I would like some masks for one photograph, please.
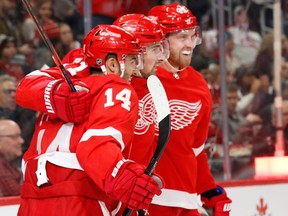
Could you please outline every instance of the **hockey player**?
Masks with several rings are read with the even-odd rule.
[[[150,132],[147,131],[147,122],[153,123],[155,116],[151,115],[153,111],[153,103],[147,87],[147,79],[142,79],[147,77],[151,74],[156,74],[156,67],[169,56],[169,44],[165,40],[165,36],[160,26],[155,19],[141,14],[128,14],[118,18],[113,24],[117,25],[133,33],[139,40],[139,44],[141,47],[143,59],[143,66],[140,71],[140,76],[133,76],[131,83],[136,91],[139,98],[143,98],[139,102],[139,118],[136,127],[137,129],[136,134],[141,133],[148,133],[149,137],[146,135],[146,144],[140,145],[134,142],[130,149],[124,149],[123,154],[129,158],[134,158],[138,161],[145,162],[146,166],[150,158],[149,155],[152,155],[155,149],[152,144],[154,139],[154,127],[149,127]],[[149,99],[149,103],[144,102]],[[147,117],[146,113],[149,114]]]
[[[169,141],[165,150],[156,168],[156,172],[160,174],[164,179],[165,185],[160,196],[154,197],[152,203],[149,207],[149,215],[154,216],[162,215],[169,216],[199,216],[198,209],[197,196],[200,195],[203,204],[213,209],[214,216],[229,216],[231,200],[228,198],[224,189],[216,184],[210,172],[207,157],[203,150],[207,134],[210,117],[212,102],[207,84],[200,73],[196,71],[190,66],[193,50],[201,41],[201,36],[199,27],[197,26],[196,17],[184,6],[175,3],[161,6],[155,6],[150,10],[149,15],[156,17],[163,30],[170,45],[170,56],[167,61],[163,61],[157,71],[157,76],[161,81],[166,91],[171,111],[171,116],[172,128]],[[140,117],[136,125],[136,129],[132,148],[130,151],[130,158],[142,164],[147,164],[151,157],[147,157],[149,152],[152,157],[153,149],[147,149],[151,140],[157,132],[157,124],[154,124],[154,111],[151,107],[151,97],[148,92],[144,95],[145,89],[145,85],[139,84],[139,80],[133,78],[131,83],[138,92],[141,92],[140,103]],[[143,157],[143,149],[146,150],[145,157]],[[157,142],[155,138],[154,145],[154,149]]]
[[[138,77],[146,78],[152,74],[156,75],[156,67],[168,56],[169,50],[169,45],[165,40],[165,36],[159,24],[153,19],[149,17],[142,14],[128,14],[118,18],[113,24],[117,25],[134,34],[139,40],[139,44],[141,48],[141,55],[143,60],[143,64],[140,68],[140,74],[138,74]]]
[[[41,215],[57,216],[61,215],[66,216],[114,215],[117,211],[119,201],[133,209],[147,208],[153,196],[161,193],[155,180],[144,173],[144,167],[130,160],[124,158],[121,151],[131,143],[138,112],[138,98],[133,88],[128,83],[132,75],[139,66],[139,55],[138,39],[132,34],[116,26],[99,25],[91,30],[85,37],[83,41],[83,53],[77,50],[71,53],[71,58],[74,62],[65,65],[71,76],[76,88],[90,92],[85,94],[88,102],[83,109],[90,109],[90,115],[86,121],[79,123],[67,123],[59,118],[61,110],[63,117],[73,112],[73,106],[77,106],[80,97],[70,98],[71,92],[68,85],[62,78],[58,68],[50,68],[32,72],[23,79],[19,85],[16,94],[16,100],[20,106],[42,111],[38,118],[33,138],[29,148],[23,158],[23,165],[24,179],[21,194],[21,203],[18,215],[36,216]],[[92,98],[91,108],[89,101],[89,94]],[[125,77],[126,81],[120,77]]]

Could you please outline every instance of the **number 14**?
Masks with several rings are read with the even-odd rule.
[[[113,93],[113,89],[112,88],[108,88],[105,93],[106,97],[106,104],[105,102],[104,107],[107,107],[114,106],[115,103],[113,102],[116,100],[122,101],[122,102],[121,106],[127,110],[130,111],[130,107],[131,103],[130,99],[131,95],[131,91],[125,88],[115,96]]]

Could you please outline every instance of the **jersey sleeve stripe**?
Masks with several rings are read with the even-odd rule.
[[[121,147],[121,150],[122,152],[125,146],[123,141],[121,132],[112,127],[106,127],[108,128],[100,129],[88,129],[83,135],[80,141],[80,142],[85,141],[86,141],[92,137],[93,136],[111,136],[115,139],[116,139],[118,143],[119,143]]]

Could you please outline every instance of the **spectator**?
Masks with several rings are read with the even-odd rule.
[[[259,91],[260,85],[260,80],[258,79],[250,68],[244,65],[242,65],[236,70],[235,75],[235,81],[239,88],[238,92],[239,100],[237,104],[237,110],[245,115],[246,114],[248,114],[248,107],[251,103],[255,97],[255,94]]]
[[[283,129],[284,133],[284,135],[285,155],[288,155],[288,101],[287,99],[283,100],[282,113],[282,127],[284,128],[277,128],[275,122],[276,124],[276,114],[275,103],[270,105],[266,106],[266,109],[261,112],[259,116],[266,116],[267,120],[262,125],[262,127],[253,141],[254,145],[253,146],[253,155],[258,157],[259,156],[270,156],[274,155],[277,129]]]
[[[235,83],[230,83],[227,87],[227,92],[226,97],[227,101],[228,123],[228,127],[229,155],[231,158],[232,176],[236,175],[238,176],[242,175],[246,178],[248,177],[252,177],[250,170],[251,155],[252,149],[253,128],[253,124],[239,112],[238,112],[236,108],[238,99],[238,87]],[[223,120],[221,109],[221,107],[213,111],[211,119],[211,124],[215,126],[214,130],[215,132],[213,137],[209,137],[208,142],[214,151],[210,151],[212,159],[210,164],[210,168],[212,172],[214,177],[219,180],[223,180],[223,168],[222,159],[224,155],[222,134]]]
[[[13,121],[17,122],[21,129],[22,134],[21,134],[25,141],[24,145],[23,146],[23,152],[24,150],[25,152],[28,147],[33,134],[36,117],[35,112],[31,110],[23,108],[23,107],[16,105],[15,96],[16,89],[17,85],[16,79],[8,75],[0,75],[0,117],[2,117],[13,120]]]
[[[71,50],[76,48],[80,48],[81,47],[81,43],[78,41],[74,39],[72,30],[70,26],[68,24],[64,23],[60,23],[59,25],[60,35],[60,40],[58,44],[57,43],[55,48],[58,54],[61,59]]]
[[[76,1],[66,0],[56,0],[58,1],[53,1],[53,9],[55,18],[57,21],[58,22],[64,22],[68,24],[72,30],[74,36],[77,36],[78,34],[83,35],[78,31],[80,31],[79,20],[81,17],[78,10]],[[65,10],[62,9],[65,8]]]
[[[15,196],[20,194],[22,175],[20,171],[17,166],[16,159],[22,155],[22,146],[24,142],[23,138],[21,136],[21,131],[17,123],[11,120],[5,119],[0,119],[0,196]]]
[[[211,64],[209,68],[205,69],[203,69],[200,71],[208,85],[210,91],[212,96],[212,102],[213,102],[212,106],[212,110],[213,110],[218,107],[219,107],[220,99],[220,69],[219,65]]]
[[[24,36],[26,41],[27,41],[34,47],[39,47],[39,43],[42,41],[40,34],[39,34],[35,23],[34,22],[32,17],[28,16],[24,21],[22,27],[22,32]],[[53,19],[52,1],[50,0],[42,0],[34,2],[35,6],[35,15],[38,19],[40,26],[41,24],[44,29],[44,25],[46,21]]]
[[[39,45],[34,51],[33,55],[33,59],[34,65],[33,63],[34,68],[40,68],[45,64],[54,66],[55,65],[53,60],[52,57],[51,51],[48,48],[44,43],[44,42],[41,38],[41,41],[39,41]],[[57,47],[60,42],[60,31],[59,27],[57,23],[51,19],[49,20],[48,20],[43,24],[43,28],[46,32],[47,36],[50,40],[53,46],[56,47]]]
[[[247,110],[248,114],[257,115],[262,109],[268,105],[274,104],[273,103],[275,95],[274,89],[268,75],[264,74],[263,74],[259,76],[259,79],[260,83],[259,88],[254,97],[253,101],[254,102],[249,105],[248,104]]]
[[[11,37],[14,37],[16,42],[16,46],[18,51],[18,53],[23,55],[22,57],[24,58],[32,54],[32,50],[28,43],[26,43],[26,41],[23,35],[21,30],[22,26],[22,23],[19,14],[17,11],[16,6],[17,8],[16,0],[2,0],[0,6],[0,34],[4,34]]]
[[[32,18],[29,17],[24,20],[22,31],[26,39],[35,49],[33,53],[32,60],[33,68],[41,68],[45,64],[54,65],[51,55],[51,53],[43,41],[40,35]],[[35,14],[37,17],[40,25],[42,25],[43,30],[46,32],[47,36],[55,47],[59,43],[60,37],[60,32],[59,27],[54,17],[52,5],[52,0],[40,0],[35,3],[35,9],[36,13]]]
[[[235,44],[234,53],[238,58],[240,60],[240,64],[249,65],[253,63],[254,63],[257,54],[261,43],[262,39],[259,33],[251,30],[249,26],[249,19],[247,15],[247,12],[244,6],[240,5],[234,9],[234,25],[228,28],[228,30],[233,36],[234,42]]]
[[[16,80],[12,77],[8,75],[1,75],[0,78],[0,103],[1,113],[1,117],[5,117],[10,118],[12,114],[10,113],[16,110],[15,94],[16,88],[17,87]]]
[[[225,58],[226,72],[229,73],[230,77],[231,77],[230,80],[233,81],[234,81],[235,77],[235,71],[239,66],[240,68],[240,63],[239,59],[234,53],[234,48],[235,46],[233,36],[229,31],[225,31],[224,34],[225,52]],[[215,58],[216,58],[218,64],[220,63],[219,60],[220,56],[219,55],[219,48],[218,48],[220,45],[218,41],[218,46],[216,50],[216,54]],[[218,35],[217,38],[218,40]]]
[[[269,79],[271,83],[273,79],[274,57],[274,37],[273,33],[269,33],[263,37],[263,41],[262,42],[258,53],[254,64],[254,70],[257,75],[266,74],[269,78]],[[282,49],[282,56],[285,61],[287,61],[288,59],[288,52],[287,41],[288,41],[285,35],[282,35],[281,41]]]
[[[268,33],[270,34],[265,35],[262,42],[258,53],[255,60],[254,66],[254,70],[257,75],[264,74],[268,75],[269,79],[272,80],[273,78],[273,66],[274,54],[273,37],[273,33]]]
[[[228,121],[229,135],[228,139],[230,143],[244,143],[248,141],[249,143],[249,138],[251,138],[252,128],[250,123],[247,119],[246,120],[244,115],[237,111],[236,106],[237,108],[238,96],[238,87],[236,84],[230,83],[227,87],[227,103]],[[218,109],[214,110],[214,111],[211,118],[214,123],[216,123],[216,124],[218,128],[222,128],[223,122],[222,114],[221,112],[221,108],[219,107]],[[221,137],[221,130],[219,130],[218,139],[217,143],[223,143]]]
[[[25,74],[29,72],[30,68],[27,64],[25,65],[21,65],[14,61],[17,51],[15,38],[7,36],[1,33],[0,38],[0,74],[8,74],[14,77],[19,81],[25,76]]]

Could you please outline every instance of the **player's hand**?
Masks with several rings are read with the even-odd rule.
[[[154,195],[160,195],[161,191],[159,187],[157,182],[151,177],[144,173],[145,168],[142,166],[132,161],[120,160],[117,164],[113,169],[112,172],[108,172],[105,179],[105,183],[104,187],[107,194],[110,198],[114,199],[119,200],[130,209],[134,210],[143,209],[147,208],[151,202]],[[157,176],[161,181],[161,177]]]
[[[59,80],[54,84],[50,93],[51,105],[53,107],[54,113],[47,113],[54,118],[55,116],[66,122],[80,123],[88,119],[89,115],[90,108],[92,101],[92,97],[85,83],[78,81],[73,81],[73,83],[77,91],[78,92],[72,92],[67,82],[63,80]]]
[[[202,194],[201,195],[201,199],[205,206],[206,205],[208,207],[213,209],[213,216],[230,216],[231,206],[232,201],[231,200],[227,195],[225,191],[222,187],[218,186],[217,187],[216,189],[213,189]]]

